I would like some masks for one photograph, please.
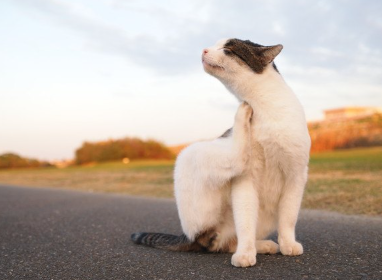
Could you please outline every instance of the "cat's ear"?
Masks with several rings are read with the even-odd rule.
[[[281,51],[283,49],[283,45],[279,44],[278,45],[263,47],[261,47],[262,54],[266,62],[268,63],[272,62],[275,58]]]

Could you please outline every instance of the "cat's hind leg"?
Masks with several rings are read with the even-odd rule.
[[[276,230],[277,226],[277,217],[275,213],[264,210],[264,205],[260,205],[259,209],[257,226],[256,230],[256,247],[257,253],[262,254],[275,254],[279,252],[279,245],[271,240],[268,240],[269,236]]]
[[[219,138],[212,141],[205,141],[196,143],[191,145],[182,151],[178,157],[175,169],[175,180],[182,177],[186,174],[194,180],[199,180],[199,185],[209,188],[215,189],[228,183],[232,178],[241,174],[244,170],[249,159],[250,129],[251,118],[253,112],[251,107],[246,103],[242,103],[239,107],[236,114],[234,125],[231,137]]]
[[[235,253],[237,246],[237,240],[234,221],[233,216],[232,208],[229,201],[224,202],[224,209],[222,209],[222,214],[220,218],[220,223],[216,227],[215,237],[210,248],[210,252]]]

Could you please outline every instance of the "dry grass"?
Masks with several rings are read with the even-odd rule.
[[[336,211],[348,214],[382,215],[382,187],[381,180],[382,174],[376,174],[370,173],[366,175],[362,173],[355,173],[348,176],[339,176],[339,174],[335,172],[331,175],[329,171],[325,176],[317,176],[317,174],[313,174],[310,178],[305,193],[305,195],[302,206],[306,208],[321,209]]]
[[[314,154],[311,158],[310,167],[309,178],[302,206],[308,208],[323,209],[336,211],[349,214],[364,214],[369,215],[382,216],[382,147],[376,147],[374,148],[369,148],[346,150]]]
[[[316,154],[311,157],[309,180],[303,202],[303,207],[308,208],[331,210],[349,214],[363,214],[377,216],[382,216],[382,147],[339,151]],[[87,191],[106,192],[112,192],[159,197],[173,197],[173,161],[136,161],[126,165],[119,163],[108,163],[89,166],[74,167],[63,169],[32,169],[4,170],[0,171],[0,183],[18,185],[50,187],[67,188]]]
[[[0,182],[5,184],[48,187],[53,187],[74,189],[86,191],[127,193],[126,194],[160,197],[171,197],[173,192],[172,183],[173,161],[135,161],[127,165],[120,163],[109,163],[76,167],[72,167],[64,169],[39,169],[31,170],[31,169],[0,171]]]

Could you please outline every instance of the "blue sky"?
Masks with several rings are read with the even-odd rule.
[[[323,109],[345,106],[382,106],[382,1],[347,1],[343,0],[309,1],[296,0],[244,1],[205,0],[187,1],[84,0],[78,1],[50,0],[4,0],[0,4],[0,152],[15,152],[25,156],[48,160],[72,158],[75,150],[85,141],[93,141],[132,136],[157,139],[169,145],[185,143],[217,136],[231,126],[238,103],[218,81],[204,73],[200,59],[202,49],[212,45],[219,39],[233,37],[250,40],[264,45],[283,44],[285,48],[275,61],[281,73],[301,100],[309,120],[321,119]]]

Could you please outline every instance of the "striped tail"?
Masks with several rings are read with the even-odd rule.
[[[192,241],[189,240],[186,235],[183,234],[179,236],[169,234],[159,233],[147,233],[143,232],[141,233],[133,233],[131,236],[131,240],[136,244],[140,244],[152,247],[174,251],[184,251],[182,252],[191,251],[198,251],[196,252],[204,251],[208,251],[208,244],[201,244],[198,240]]]

